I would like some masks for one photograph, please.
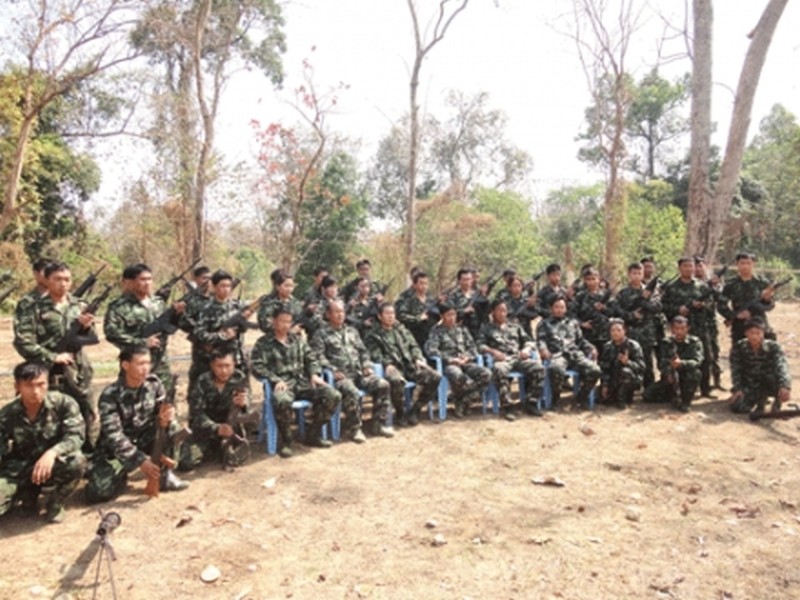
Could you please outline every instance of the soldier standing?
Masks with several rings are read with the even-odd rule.
[[[583,270],[583,287],[576,295],[574,303],[574,315],[580,324],[584,337],[595,346],[599,354],[609,337],[609,319],[612,313],[610,290],[601,289],[599,272],[593,267],[589,267]]]
[[[550,317],[550,310],[553,301],[558,295],[566,299],[567,290],[561,284],[562,271],[559,264],[553,263],[546,267],[547,284],[538,292],[537,296],[538,300],[537,309],[538,314],[545,318]]]
[[[412,277],[412,286],[399,295],[395,303],[395,310],[398,321],[410,331],[419,346],[423,347],[428,338],[429,332],[435,320],[431,317],[434,302],[434,298],[429,292],[429,275],[419,269]]]
[[[759,318],[752,318],[743,325],[745,338],[735,343],[731,355],[731,370],[733,381],[731,410],[740,413],[750,412],[754,407],[759,413],[764,411],[767,399],[771,396],[775,398],[772,407],[773,412],[780,410],[782,403],[788,402],[791,392],[791,377],[787,361],[782,349],[777,341],[765,339],[766,324]]]
[[[640,344],[627,336],[624,321],[614,318],[609,321],[609,340],[604,345],[599,362],[602,373],[601,378],[601,398],[623,409],[632,404],[634,392],[641,387],[645,368],[645,360]]]
[[[64,517],[64,503],[78,486],[86,466],[86,458],[79,452],[84,439],[85,426],[78,405],[72,398],[57,391],[48,391],[48,369],[44,364],[26,362],[16,366],[14,370],[15,399],[0,409],[0,515],[6,514],[16,498],[22,500],[22,509],[38,515],[38,498],[43,486],[53,486],[47,501],[46,518],[49,523],[61,522]]]
[[[710,370],[713,382],[715,388],[722,390],[721,381],[721,375],[722,371],[720,363],[719,328],[718,328],[716,307],[722,287],[719,276],[713,272],[709,272],[707,264],[704,258],[699,256],[695,256],[695,277],[700,281],[704,282],[712,291],[712,296],[714,299],[714,304],[706,308],[706,322],[708,329],[708,338],[710,345]]]
[[[158,480],[161,491],[179,491],[187,488],[189,484],[176,477],[172,471],[151,458],[159,428],[167,431],[168,447],[161,449],[164,455],[175,460],[177,452],[173,439],[179,428],[175,415],[175,406],[168,399],[167,393],[160,378],[151,373],[151,351],[143,346],[128,346],[121,351],[119,357],[121,373],[117,381],[106,387],[100,396],[99,405],[101,424],[101,434],[88,476],[86,498],[89,503],[105,502],[116,498],[126,487],[128,474],[138,468],[149,479]]]
[[[389,397],[389,384],[386,380],[375,375],[368,352],[357,330],[346,324],[344,306],[340,300],[335,300],[328,305],[327,322],[312,338],[311,345],[324,369],[329,369],[333,374],[336,389],[342,394],[342,407],[345,417],[344,428],[347,436],[357,443],[366,442],[362,429],[361,403],[359,397],[359,389],[365,390],[373,399],[373,434],[391,438],[394,434],[392,429],[385,426],[388,415]]]
[[[266,333],[271,332],[272,320],[274,314],[278,308],[289,312],[292,316],[292,333],[298,333],[302,330],[301,322],[303,318],[303,305],[293,295],[295,284],[293,276],[284,270],[276,269],[270,275],[273,286],[273,290],[263,298],[260,304],[257,316],[258,323],[261,330]]]
[[[304,398],[313,401],[313,424],[307,435],[307,443],[321,448],[331,447],[331,442],[323,437],[323,428],[341,402],[341,393],[325,383],[321,376],[320,362],[302,335],[293,332],[293,315],[289,307],[277,306],[269,332],[258,339],[251,352],[251,367],[253,375],[268,381],[272,389],[272,402],[278,427],[279,441],[278,446],[280,456],[286,458],[293,456],[291,445],[292,402],[297,398]]]
[[[741,252],[736,255],[737,276],[728,281],[724,286],[717,303],[717,310],[725,320],[725,325],[731,327],[732,344],[734,345],[744,337],[744,324],[752,318],[758,317],[763,320],[767,337],[774,340],[774,335],[771,331],[767,320],[766,313],[774,308],[775,304],[774,297],[775,290],[766,279],[753,273],[756,260],[754,253]]]

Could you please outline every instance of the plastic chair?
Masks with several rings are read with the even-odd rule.
[[[413,403],[413,391],[416,386],[416,383],[412,381],[407,381],[405,385],[404,408],[406,412],[410,411]],[[384,377],[385,375],[384,366],[380,363],[373,363],[373,370],[378,377]],[[393,421],[393,406],[390,404],[387,421],[387,426],[391,428]],[[429,402],[429,416],[432,421],[433,418],[432,405]]]
[[[550,361],[548,360],[543,363],[545,367],[545,377],[543,389],[543,403],[546,409],[551,409],[553,404],[553,394],[554,392],[550,378],[550,373],[549,369]],[[580,390],[580,375],[578,371],[570,369],[566,369],[566,375],[571,378],[573,390],[573,398],[577,397]],[[590,410],[594,410],[596,402],[597,389],[595,386],[589,394],[588,403]],[[560,389],[558,393],[560,396]]]
[[[517,382],[519,391],[520,401],[523,407],[527,404],[527,400],[525,388],[525,379],[523,373],[516,371],[511,371],[508,375],[509,379]],[[492,381],[487,390],[488,399],[492,402],[492,410],[494,414],[499,414],[499,392]],[[487,368],[492,369],[494,362],[494,357],[487,353],[483,355],[483,359]],[[537,408],[542,409],[542,397],[537,400]],[[486,411],[486,402],[484,402],[484,415]]]

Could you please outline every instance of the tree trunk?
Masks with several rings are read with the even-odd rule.
[[[24,165],[26,152],[35,120],[35,116],[26,116],[23,120],[16,141],[11,167],[6,175],[7,179],[4,192],[2,213],[0,213],[0,233],[4,232],[12,223],[16,216],[18,208],[17,199],[19,184]]]
[[[703,248],[704,253],[710,264],[714,262],[716,252],[731,205],[733,196],[738,183],[755,94],[768,50],[778,23],[789,0],[770,0],[754,30],[750,33],[751,42],[743,64],[736,93],[726,148],[719,178],[711,207],[708,237]]]
[[[412,266],[415,243],[416,226],[415,215],[416,185],[417,168],[419,144],[419,108],[417,102],[417,97],[419,82],[419,74],[422,62],[422,57],[418,51],[413,67],[410,83],[410,129],[408,174],[409,180],[406,213],[406,225],[404,271],[409,272]]]
[[[693,66],[691,86],[691,135],[689,196],[687,212],[687,232],[683,253],[688,256],[704,253],[709,235],[712,194],[710,180],[710,141],[712,124],[711,119],[712,59],[712,39],[713,15],[712,0],[693,0]]]

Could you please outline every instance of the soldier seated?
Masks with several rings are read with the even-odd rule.
[[[14,383],[17,397],[0,410],[0,515],[6,514],[16,499],[21,500],[23,508],[38,515],[38,498],[43,486],[50,487],[46,516],[48,522],[54,523],[63,521],[65,500],[77,487],[86,466],[86,461],[80,450],[84,440],[84,423],[78,403],[69,396],[56,391],[48,391],[48,368],[45,364],[25,362],[14,368]]]
[[[600,360],[601,376],[601,398],[623,409],[633,403],[633,393],[641,387],[645,366],[644,356],[640,345],[634,340],[627,338],[624,321],[615,318],[610,320],[609,331],[609,340],[604,345]]]
[[[765,339],[767,325],[761,318],[754,318],[747,321],[743,328],[745,337],[734,344],[731,354],[731,369],[733,381],[732,411],[738,413],[749,412],[754,408],[760,412],[764,411],[767,398],[771,396],[775,398],[772,407],[773,411],[780,410],[782,403],[789,401],[791,390],[791,377],[787,361],[782,349],[776,340]]]

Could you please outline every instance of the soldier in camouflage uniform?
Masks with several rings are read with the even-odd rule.
[[[707,310],[706,320],[708,327],[708,337],[710,345],[710,370],[715,388],[722,390],[721,381],[721,375],[722,371],[720,361],[719,330],[717,320],[717,314],[716,307],[722,288],[722,283],[718,275],[712,271],[708,271],[708,266],[704,258],[699,256],[695,256],[695,277],[710,287],[713,292],[714,303]]]
[[[297,398],[308,399],[314,403],[313,424],[308,433],[307,443],[322,448],[330,448],[331,442],[323,437],[323,427],[329,420],[341,402],[341,393],[325,383],[321,376],[321,367],[318,359],[302,336],[291,331],[294,316],[288,307],[278,306],[272,320],[271,331],[258,339],[251,352],[251,367],[253,376],[268,380],[272,389],[272,402],[279,433],[279,455],[285,458],[292,456],[291,440],[292,402]]]
[[[632,263],[628,268],[628,285],[618,293],[614,302],[613,312],[624,321],[630,338],[638,343],[643,353],[645,368],[643,382],[645,388],[649,387],[655,380],[653,364],[655,349],[657,342],[657,331],[661,308],[661,299],[656,289],[649,290],[643,284],[643,267],[641,263]],[[653,284],[650,288],[657,288],[657,284]]]
[[[93,370],[87,355],[83,348],[76,352],[57,352],[59,344],[76,320],[81,326],[81,334],[94,335],[93,327],[94,315],[82,312],[86,304],[69,294],[71,275],[69,269],[64,263],[52,262],[44,269],[48,292],[36,302],[30,302],[24,310],[18,309],[14,324],[14,346],[25,361],[43,363],[49,368],[49,386],[51,390],[66,393],[77,401],[88,429],[96,419],[96,412],[92,404],[90,390]]]
[[[347,303],[346,310],[346,322],[357,330],[363,339],[369,329],[374,326],[377,309],[378,304],[375,297],[371,295],[371,289],[369,279],[359,277],[357,287],[356,295]],[[330,309],[331,303],[326,306]]]
[[[717,309],[724,319],[726,326],[731,326],[732,346],[744,337],[744,324],[751,318],[758,317],[764,320],[767,337],[771,339],[775,337],[769,326],[766,313],[774,308],[775,304],[774,296],[775,290],[766,279],[754,273],[755,256],[750,253],[742,252],[736,255],[737,276],[727,282],[724,286],[717,303]]]
[[[510,405],[510,393],[509,374],[513,371],[521,372],[524,378],[527,397],[526,411],[533,416],[541,416],[536,400],[541,396],[544,373],[544,368],[536,352],[535,343],[519,324],[508,320],[508,306],[502,298],[496,298],[491,305],[491,320],[482,326],[477,343],[479,352],[493,356],[492,380],[498,391],[499,399],[505,418],[509,420],[516,420],[514,408]]]
[[[659,277],[656,273],[656,267],[653,256],[643,256],[639,262],[642,264],[643,270],[642,285],[649,286],[654,278],[656,280],[655,285],[654,292],[659,292],[666,282]],[[656,337],[656,343],[654,351],[656,358],[656,363],[660,363],[660,342],[664,339],[667,320],[662,310],[655,315]]]
[[[239,300],[231,298],[233,277],[225,271],[219,270],[213,274],[211,281],[215,292],[196,319],[196,323],[193,333],[193,360],[190,372],[190,390],[194,389],[193,384],[201,374],[208,372],[212,353],[217,350],[221,350],[234,356],[236,368],[246,374],[248,370],[243,349],[243,339],[245,332],[241,326],[222,328],[223,324],[242,310]],[[252,314],[246,310],[242,315],[245,320]],[[194,380],[191,379],[194,372]]]
[[[105,502],[116,498],[126,487],[128,474],[138,468],[149,480],[158,478],[161,491],[177,491],[187,488],[188,484],[175,476],[172,470],[154,462],[150,458],[158,428],[166,428],[168,441],[167,447],[162,449],[163,455],[174,460],[177,454],[177,449],[172,441],[179,428],[175,415],[175,405],[169,401],[164,385],[158,377],[150,373],[151,363],[151,352],[145,346],[128,346],[121,351],[119,357],[121,374],[118,380],[104,389],[99,400],[101,434],[88,476],[86,498],[89,503]]]
[[[532,339],[533,335],[531,322],[538,316],[537,306],[538,300],[537,296],[533,292],[533,283],[529,287],[529,291],[525,292],[524,288],[525,286],[520,277],[513,275],[509,277],[506,288],[497,293],[496,299],[506,302],[507,316],[508,323],[515,323],[520,325],[528,337]]]
[[[41,363],[23,363],[14,368],[14,378],[17,397],[0,410],[0,515],[5,514],[12,506],[15,499],[20,499],[24,510],[38,514],[38,497],[43,486],[52,487],[47,502],[46,517],[49,523],[63,521],[65,500],[77,488],[86,466],[86,458],[79,452],[84,439],[85,426],[78,405],[71,397],[55,391],[48,391],[48,368]]]
[[[432,311],[434,303],[434,298],[429,292],[429,275],[419,269],[412,277],[412,286],[400,294],[394,305],[398,321],[410,331],[419,346],[423,347],[428,338],[430,330],[436,319],[432,315],[437,314]]]
[[[48,293],[48,286],[45,271],[46,267],[54,261],[46,258],[38,258],[33,264],[33,275],[36,284],[34,288],[20,298],[15,308],[14,327],[15,331],[20,318],[28,318],[29,313],[37,310],[38,302]]]
[[[415,425],[419,422],[419,414],[422,407],[430,401],[436,401],[438,386],[442,376],[427,364],[420,348],[408,330],[397,321],[394,306],[384,302],[379,308],[378,317],[379,326],[374,327],[367,335],[365,342],[372,361],[384,365],[384,377],[390,382],[390,398],[396,414],[400,416],[399,420],[400,424]],[[408,412],[404,411],[405,384],[409,380],[415,381],[417,386],[417,399]]]
[[[623,409],[632,404],[634,392],[641,387],[645,370],[645,360],[640,344],[627,336],[624,321],[614,318],[609,321],[609,341],[605,344],[601,353],[599,363],[601,371],[601,399]]]
[[[238,463],[232,462],[236,455],[222,457],[223,441],[227,440],[229,444],[241,441],[246,434],[242,427],[231,423],[232,417],[247,414],[251,398],[248,376],[236,367],[234,353],[228,348],[219,348],[214,350],[209,358],[209,370],[200,375],[189,399],[189,422],[192,433],[190,438],[181,447],[179,469],[185,471],[193,470],[209,457],[223,458],[225,466],[238,466]]]
[[[461,268],[457,273],[457,287],[449,295],[446,302],[456,308],[458,322],[466,327],[474,337],[478,335],[481,324],[479,314],[479,307],[476,303],[486,301],[475,288],[474,285],[475,281],[473,271],[467,268]]]
[[[329,276],[329,268],[322,266],[318,266],[313,269],[313,283],[306,291],[303,297],[303,306],[315,305],[318,304],[321,298],[320,285],[325,276]]]
[[[550,316],[550,308],[554,299],[558,296],[566,298],[567,291],[561,284],[562,271],[560,265],[553,263],[546,267],[547,284],[541,288],[537,294],[537,299],[538,303],[536,307],[538,313],[543,319]],[[570,309],[570,303],[567,299],[567,308]]]
[[[576,320],[567,316],[567,302],[565,297],[556,295],[549,309],[549,317],[540,321],[537,327],[537,342],[540,356],[543,361],[549,361],[548,371],[554,396],[552,400],[555,406],[568,369],[577,371],[580,379],[580,389],[575,401],[580,406],[585,405],[601,374],[600,369],[596,363],[598,353],[596,348],[582,335],[580,326]]]
[[[703,360],[701,366],[701,378],[699,383],[702,396],[712,398],[710,382],[710,377],[712,358],[711,329],[709,315],[709,310],[714,304],[713,290],[706,284],[694,278],[695,267],[693,257],[683,257],[678,260],[679,277],[664,285],[662,295],[662,305],[665,316],[671,321],[674,317],[679,315],[688,318],[690,333],[700,339],[703,347]]]
[[[766,324],[759,318],[754,318],[747,321],[744,326],[745,338],[736,342],[731,353],[731,371],[733,380],[731,408],[733,412],[742,413],[750,412],[754,407],[759,413],[764,411],[768,397],[775,397],[772,407],[773,412],[780,410],[782,403],[789,400],[791,392],[791,377],[787,361],[782,349],[777,341],[765,339]]]
[[[181,299],[185,304],[185,308],[178,321],[178,327],[187,334],[187,338],[191,344],[192,350],[192,358],[189,373],[188,391],[192,389],[197,378],[203,371],[202,366],[206,360],[202,354],[202,350],[196,343],[194,332],[201,313],[210,301],[211,271],[207,266],[200,266],[193,271],[193,285],[188,286],[188,291]]]
[[[599,354],[609,337],[609,320],[612,315],[611,296],[611,291],[601,289],[599,272],[592,267],[583,270],[583,288],[576,294],[573,307],[574,315],[580,325],[585,339],[594,345]]]
[[[259,327],[265,333],[271,332],[272,320],[275,311],[279,308],[289,312],[292,316],[292,333],[299,333],[302,329],[303,311],[303,304],[292,295],[295,288],[294,277],[282,269],[275,269],[270,276],[274,289],[268,294],[264,296],[260,304],[257,316]]]
[[[384,286],[378,281],[371,278],[371,262],[366,257],[357,261],[356,265],[357,277],[347,283],[341,291],[341,297],[345,302],[349,302],[355,295],[357,291],[358,280],[365,277],[370,283],[370,295],[374,297],[378,297],[377,301],[379,304],[383,302],[383,296],[381,292]]]
[[[645,400],[651,402],[658,402],[662,401],[671,403],[685,413],[690,410],[692,400],[700,382],[700,370],[703,359],[703,345],[699,338],[689,334],[689,321],[686,317],[679,315],[672,319],[672,335],[665,338],[661,343],[660,358],[660,366],[661,380],[646,391]]]
[[[424,348],[428,357],[439,356],[442,362],[444,375],[448,379],[455,406],[455,416],[460,418],[469,414],[470,402],[479,402],[491,379],[491,372],[486,368],[476,363],[477,349],[475,342],[470,333],[464,326],[457,324],[457,312],[452,305],[444,304],[439,307],[441,322],[433,327]]]
[[[167,355],[168,333],[162,332],[144,337],[145,328],[159,317],[167,308],[161,298],[152,294],[153,281],[151,269],[146,264],[138,264],[130,267],[127,273],[130,277],[129,290],[118,299],[110,304],[106,313],[104,323],[104,332],[107,340],[121,350],[130,346],[144,346],[150,350],[150,368],[153,374],[158,377],[169,394],[173,389],[175,384]],[[185,307],[182,303],[176,303],[173,307],[175,314],[179,316]]]
[[[372,397],[373,405],[372,433],[391,438],[394,434],[393,430],[385,425],[388,415],[390,385],[386,380],[375,375],[368,352],[357,330],[346,324],[344,307],[340,299],[329,303],[327,314],[327,323],[312,337],[311,346],[317,356],[323,369],[329,369],[333,374],[336,389],[341,393],[343,411],[345,416],[344,427],[346,435],[358,444],[366,441],[362,429],[361,403],[358,390],[364,390]]]
[[[323,326],[327,323],[327,312],[331,303],[339,298],[339,293],[337,281],[333,276],[326,276],[322,281],[320,286],[321,298],[315,311],[311,312],[304,308],[302,323],[309,340]]]

